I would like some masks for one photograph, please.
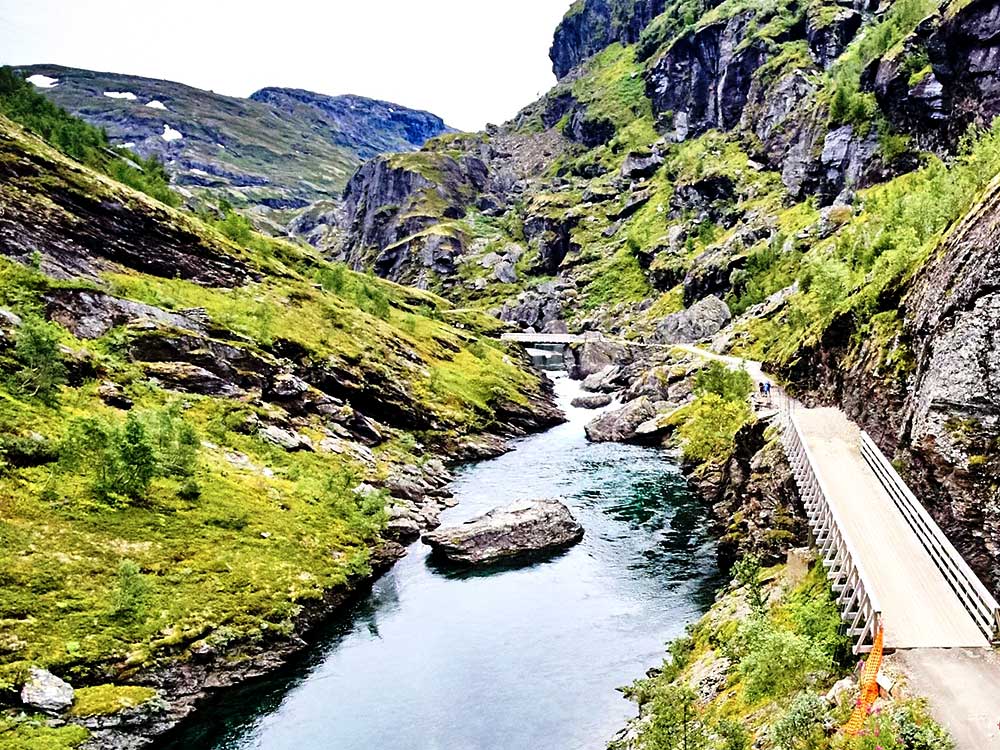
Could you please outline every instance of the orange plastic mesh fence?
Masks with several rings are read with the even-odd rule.
[[[855,709],[848,723],[844,728],[844,732],[848,734],[857,734],[862,728],[879,694],[877,678],[882,663],[883,651],[883,640],[884,630],[880,627],[877,632],[860,681],[860,696]]]

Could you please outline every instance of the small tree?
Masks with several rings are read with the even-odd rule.
[[[112,488],[132,501],[138,501],[144,498],[148,492],[150,483],[157,472],[157,464],[153,445],[144,426],[134,414],[130,412],[124,425],[115,437],[112,460],[116,464],[115,471],[116,487]]]
[[[763,587],[760,580],[761,570],[759,559],[752,555],[746,555],[734,565],[733,574],[736,581],[747,590],[747,598],[754,615],[762,616],[765,612],[766,602],[763,592]]]
[[[657,694],[652,701],[651,719],[642,746],[645,750],[703,750],[709,746],[708,734],[697,705],[697,696],[689,686],[671,684]]]
[[[32,398],[36,397],[47,403],[54,401],[59,387],[65,382],[66,370],[61,359],[57,327],[36,316],[27,316],[17,332],[15,354],[19,367],[13,376],[15,389]]]

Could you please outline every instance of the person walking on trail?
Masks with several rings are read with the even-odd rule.
[[[763,392],[768,404],[771,404],[771,385],[770,381],[763,381],[762,386]]]
[[[762,380],[758,385],[759,389],[759,393],[761,397],[762,401],[765,397],[765,384]]]

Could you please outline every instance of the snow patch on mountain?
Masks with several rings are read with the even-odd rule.
[[[30,83],[39,88],[52,88],[58,85],[59,80],[42,74],[35,74],[28,77],[26,80]]]

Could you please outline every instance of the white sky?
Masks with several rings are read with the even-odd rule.
[[[245,96],[264,86],[290,86],[330,94],[354,93],[432,111],[457,128],[472,130],[508,119],[555,83],[547,55],[553,32],[570,0],[219,0],[0,0],[0,64],[54,63],[75,67],[168,79],[230,95]]]

